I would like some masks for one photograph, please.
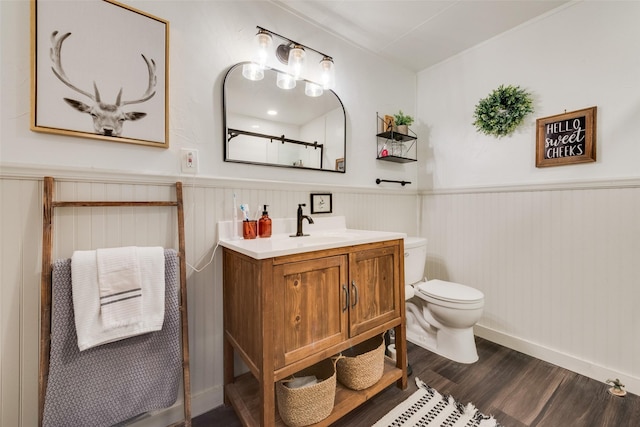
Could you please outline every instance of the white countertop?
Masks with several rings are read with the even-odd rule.
[[[295,234],[295,228],[291,232],[291,219],[273,220],[273,227],[275,234],[268,238],[244,239],[233,232],[233,222],[229,221],[219,223],[219,245],[256,259],[262,259],[308,252],[391,240],[402,239],[406,237],[406,233],[368,230],[347,229],[345,224],[344,217],[329,217],[314,219],[315,224],[308,224],[305,220],[303,229],[304,233],[310,235],[299,237],[290,237],[291,234]],[[295,219],[292,223],[295,227]]]

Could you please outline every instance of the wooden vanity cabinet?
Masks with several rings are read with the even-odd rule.
[[[346,307],[347,259],[344,254],[294,262],[287,262],[273,266],[274,324],[274,346],[275,368],[278,369],[312,355],[321,349],[330,348],[344,342],[348,337],[348,317],[344,313]]]
[[[400,317],[404,307],[403,248],[394,245],[368,248],[357,248],[349,254],[350,277],[349,284],[349,328],[351,338]]]
[[[245,425],[284,425],[277,414],[274,390],[275,382],[389,329],[395,328],[397,340],[397,363],[386,360],[384,377],[368,390],[354,391],[338,386],[333,414],[318,425],[330,424],[394,382],[403,389],[407,386],[404,313],[403,240],[401,239],[257,260],[229,249],[224,248],[224,302],[225,402],[232,405]],[[251,372],[235,376],[234,356],[237,352]]]

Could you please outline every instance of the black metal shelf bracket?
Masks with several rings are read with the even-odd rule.
[[[384,182],[393,183],[398,183],[405,187],[406,184],[410,184],[412,183],[407,181],[401,180],[403,181],[391,180],[386,180],[378,178],[376,180],[376,184],[379,184]]]

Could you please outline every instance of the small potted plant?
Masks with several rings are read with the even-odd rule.
[[[408,136],[408,127],[414,122],[414,118],[412,116],[406,115],[400,110],[397,114],[394,115],[394,123],[397,129],[397,132]]]

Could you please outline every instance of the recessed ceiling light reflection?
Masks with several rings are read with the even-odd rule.
[[[269,115],[274,116],[278,114],[279,113],[275,110],[268,110],[267,113]]]

